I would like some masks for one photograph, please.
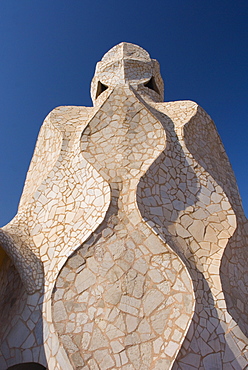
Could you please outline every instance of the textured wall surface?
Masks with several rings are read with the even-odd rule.
[[[26,180],[17,215],[11,222],[0,230],[0,245],[6,254],[1,252],[0,279],[0,369],[5,370],[14,365],[25,363],[37,363],[50,370],[92,370],[123,369],[127,370],[206,369],[246,369],[248,365],[248,266],[248,222],[244,215],[234,175],[213,121],[203,109],[192,101],[163,102],[163,85],[158,62],[152,59],[144,49],[130,43],[121,43],[108,51],[97,65],[91,88],[94,107],[58,107],[49,114],[42,125]]]

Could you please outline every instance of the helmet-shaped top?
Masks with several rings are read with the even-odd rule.
[[[130,43],[122,42],[109,50],[103,57],[101,61],[97,63],[95,73],[91,85],[91,96],[94,103],[102,92],[109,88],[113,88],[119,85],[131,85],[136,90],[145,98],[146,97],[156,101],[163,101],[163,81],[160,72],[159,63],[155,60],[150,58],[150,54],[142,48],[136,45]]]

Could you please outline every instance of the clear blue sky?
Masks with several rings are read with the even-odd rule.
[[[165,83],[165,101],[182,100],[186,99],[196,101],[211,115],[215,122],[236,175],[246,214],[248,214],[248,194],[247,190],[248,178],[248,147],[247,143],[248,131],[248,1],[188,0],[159,1],[133,0],[98,0],[0,0],[0,105],[1,109],[0,122],[0,160],[1,170],[0,193],[0,225],[4,225],[15,215],[38,132],[44,118],[54,107],[62,105],[80,105],[91,106],[89,87],[96,63],[106,51],[119,42],[124,41],[135,43],[146,49],[152,57],[160,62],[162,75]]]

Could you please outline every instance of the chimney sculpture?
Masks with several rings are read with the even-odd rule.
[[[244,215],[234,175],[214,123],[205,111],[192,101],[163,102],[163,84],[158,63],[141,47],[124,42],[109,50],[98,64],[90,87],[94,107],[65,106],[54,109],[47,117],[42,126],[26,180],[17,215],[12,221],[0,230],[0,244],[6,255],[0,269],[0,313],[1,317],[0,340],[0,366],[1,370],[16,369],[82,370],[109,369],[135,370],[200,369],[246,369],[248,362],[248,283],[247,250],[248,222]]]

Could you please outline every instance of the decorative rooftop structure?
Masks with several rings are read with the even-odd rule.
[[[175,370],[246,369],[248,364],[248,266],[248,222],[244,215],[233,171],[213,122],[207,113],[192,101],[163,102],[163,84],[158,63],[141,47],[128,43],[121,43],[107,52],[97,64],[91,87],[93,107],[62,106],[54,109],[47,117],[42,125],[26,180],[17,215],[12,221],[0,230],[1,259],[0,274],[0,369],[99,370],[113,369],[134,370]]]

